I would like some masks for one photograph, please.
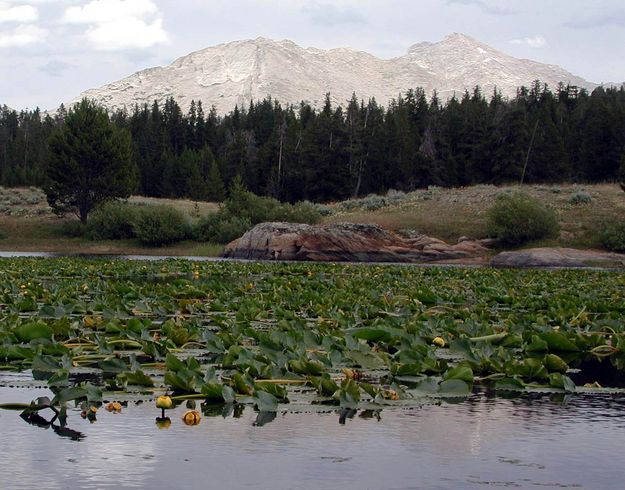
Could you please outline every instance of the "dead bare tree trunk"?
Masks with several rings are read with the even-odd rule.
[[[537,130],[540,120],[537,120],[536,124],[535,124],[530,142],[525,161],[523,169],[521,178],[520,183],[521,187],[523,185],[527,167],[533,146]]]

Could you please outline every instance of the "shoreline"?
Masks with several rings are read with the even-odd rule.
[[[153,254],[99,253],[28,251],[10,251],[0,250],[0,259],[39,258],[45,259],[70,258],[89,260],[112,260],[145,261],[183,260],[195,262],[205,262],[285,264],[337,264],[357,266],[396,266],[426,268],[433,268],[504,269],[531,270],[577,270],[616,271],[621,272],[625,271],[625,261],[619,264],[606,262],[604,266],[599,263],[590,263],[582,265],[564,265],[552,264],[517,266],[505,266],[493,264],[493,259],[498,254],[462,259],[454,259],[425,262],[395,262],[309,261],[269,260],[241,259],[218,256],[184,255]],[[525,249],[521,249],[510,252],[522,254]],[[578,250],[582,252],[597,252],[592,250]]]

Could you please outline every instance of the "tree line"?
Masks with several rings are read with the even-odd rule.
[[[488,97],[478,88],[443,103],[435,93],[429,98],[422,89],[410,90],[384,107],[372,99],[365,101],[354,96],[343,106],[332,106],[329,95],[319,111],[306,103],[284,106],[269,97],[221,116],[212,108],[206,114],[201,103],[192,102],[186,114],[173,99],[111,114],[113,124],[131,136],[131,160],[137,172],[135,192],[148,196],[221,201],[226,195],[226,190],[237,177],[252,192],[286,201],[329,201],[397,189],[406,191],[433,185],[444,187],[517,182],[536,183],[613,181],[619,178],[625,167],[625,88],[598,88],[591,92],[560,84],[555,91],[537,81],[530,87],[521,87],[513,99],[505,99],[496,91]],[[68,116],[63,106],[53,117],[37,110],[16,112],[0,106],[0,186],[46,186],[50,136]]]

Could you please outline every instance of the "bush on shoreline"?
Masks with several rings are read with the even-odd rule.
[[[93,212],[86,226],[85,235],[91,240],[114,240],[135,238],[135,234],[133,228],[133,224],[138,214],[138,206],[127,203],[128,202],[112,201],[106,203]]]
[[[185,214],[178,210],[168,206],[161,205],[157,206],[145,206],[138,211],[133,223],[133,230],[136,237],[142,244],[152,246],[159,246],[169,244],[187,239],[191,233],[191,227]]]
[[[495,203],[488,212],[487,219],[487,232],[489,236],[496,239],[500,244],[515,246],[521,245],[527,242],[547,238],[557,237],[560,228],[555,211],[545,206],[542,202],[523,193],[499,195]]]
[[[616,252],[625,252],[625,221],[608,223],[604,225],[599,234],[601,245],[608,250]]]
[[[201,218],[194,227],[193,236],[196,240],[224,244],[240,237],[253,226],[262,222],[281,221],[285,222],[315,224],[321,220],[321,214],[313,204],[305,202],[301,202],[294,204],[282,203],[273,198],[257,196],[236,183],[231,190],[229,197],[217,213]]]

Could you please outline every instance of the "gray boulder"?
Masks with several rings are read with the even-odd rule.
[[[594,250],[581,250],[566,248],[534,248],[531,249],[503,252],[495,256],[491,261],[492,267],[509,267],[516,268],[539,267],[625,267],[625,254],[621,254],[605,252]]]

